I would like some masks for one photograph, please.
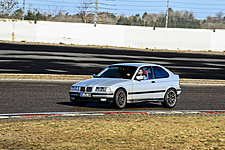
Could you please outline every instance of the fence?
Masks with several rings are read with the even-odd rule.
[[[52,22],[38,21],[36,24],[32,21],[22,21],[4,20],[0,20],[0,40],[17,41],[37,42],[52,43],[63,43],[67,44],[88,45],[96,45],[109,46],[124,47],[150,49],[157,49],[180,50],[204,50],[221,51],[225,51],[225,30],[219,30],[195,29],[166,28],[159,28],[145,27],[131,26],[109,25],[105,25],[99,24],[95,27],[91,24],[74,23],[56,22]]]

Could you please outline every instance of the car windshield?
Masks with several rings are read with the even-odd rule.
[[[98,78],[116,78],[131,79],[133,76],[137,68],[133,66],[109,66],[96,76]]]

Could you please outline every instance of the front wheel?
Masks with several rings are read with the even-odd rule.
[[[175,106],[177,102],[177,95],[175,90],[173,89],[169,89],[166,93],[164,98],[164,102],[162,102],[162,104],[164,107],[171,108],[175,107]]]
[[[114,100],[114,104],[117,108],[121,109],[125,107],[127,102],[127,98],[126,93],[123,89],[119,89],[115,94]]]

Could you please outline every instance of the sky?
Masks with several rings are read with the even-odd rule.
[[[109,12],[114,13],[117,15],[123,15],[128,16],[138,14],[142,16],[144,12],[151,13],[165,13],[167,8],[167,0],[98,0],[99,6],[99,12]],[[188,11],[194,13],[195,18],[200,19],[204,19],[208,16],[216,16],[216,12],[217,13],[221,11],[225,14],[225,0],[169,0],[169,7],[176,11]],[[86,2],[91,3],[89,7],[88,11],[94,12],[95,0],[25,0],[25,10],[37,8],[40,12],[44,13],[44,12],[53,14],[57,14],[61,9],[64,13],[69,12],[70,15],[75,14],[84,9],[78,7],[82,7],[82,2]],[[21,8],[23,4],[23,0],[19,0],[19,5]]]

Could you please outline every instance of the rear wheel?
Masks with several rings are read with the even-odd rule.
[[[127,103],[127,99],[126,92],[122,89],[120,89],[116,91],[114,99],[114,104],[117,108],[121,109],[125,107]]]
[[[175,90],[173,89],[169,89],[166,93],[164,98],[164,102],[162,102],[162,104],[164,107],[171,108],[175,107],[175,106],[177,102],[177,95]]]

